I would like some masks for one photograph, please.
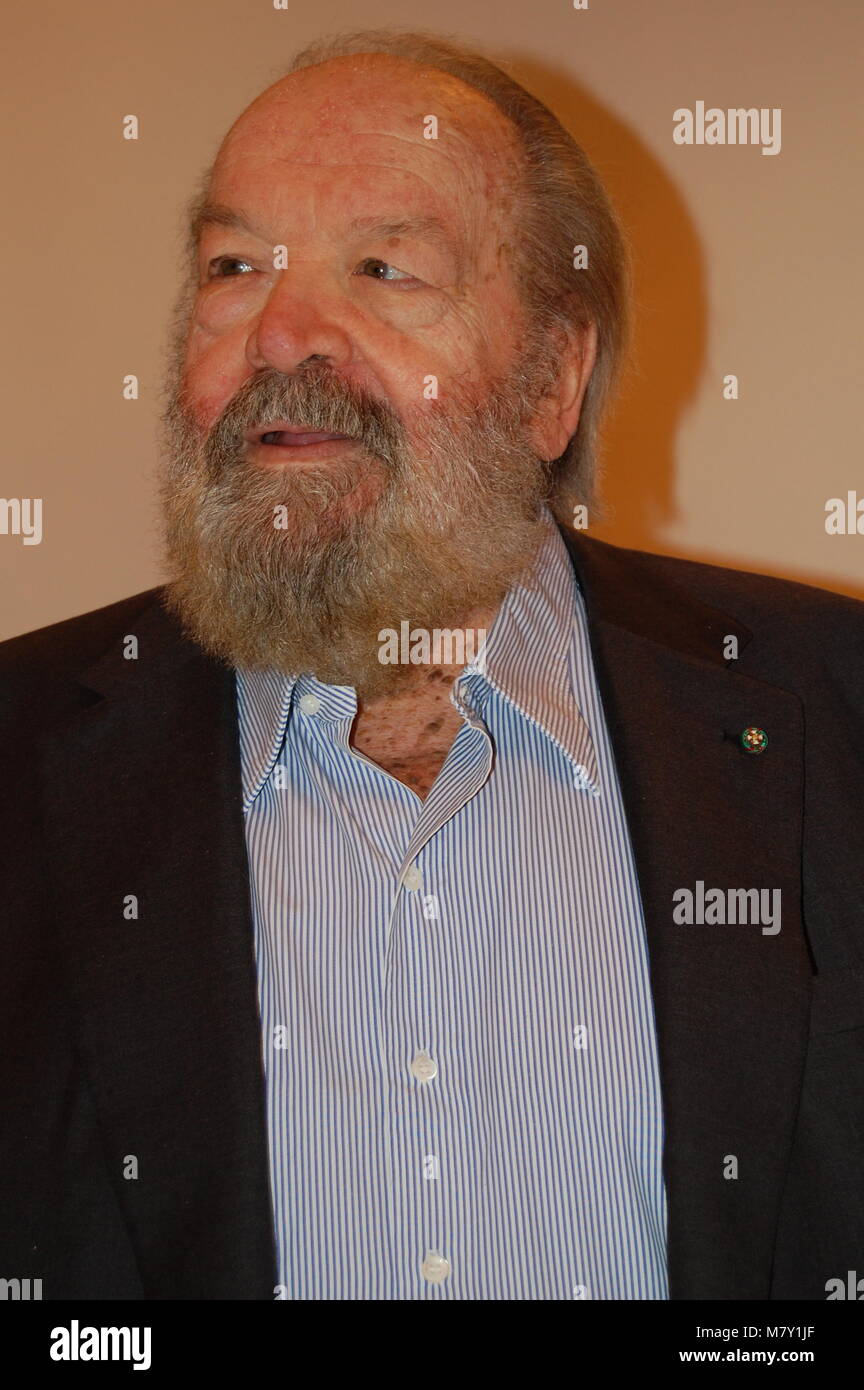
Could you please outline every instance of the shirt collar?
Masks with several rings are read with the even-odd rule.
[[[482,691],[484,684],[493,688],[530,721],[539,726],[570,760],[578,785],[600,795],[597,759],[593,740],[582,711],[587,705],[574,688],[577,664],[573,659],[575,642],[588,640],[577,576],[565,544],[550,509],[543,507],[546,535],[529,573],[511,586],[482,649],[457,683],[459,697],[465,691]]]
[[[454,694],[458,707],[482,702],[484,690],[494,689],[527,719],[535,724],[563,751],[572,766],[577,787],[600,796],[597,759],[592,738],[573,685],[577,664],[572,658],[574,641],[587,640],[578,583],[573,564],[550,509],[541,508],[546,532],[530,572],[511,585],[482,648],[456,683]],[[329,685],[307,675],[298,677],[240,667],[236,675],[244,813],[249,808],[277,761],[293,705],[309,695],[319,701],[317,716],[334,722],[356,712],[356,693],[352,687]]]

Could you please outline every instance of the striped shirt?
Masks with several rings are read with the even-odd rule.
[[[236,671],[246,837],[250,868],[280,1296],[295,1299],[664,1299],[668,1297],[660,1089],[643,915],[616,771],[589,648],[584,602],[565,544],[547,508],[548,533],[529,576],[511,586],[481,652],[452,686],[462,725],[426,801],[349,745],[357,706],[354,688],[242,669]]]

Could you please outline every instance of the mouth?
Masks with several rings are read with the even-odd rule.
[[[266,428],[254,427],[246,433],[247,444],[254,449],[259,460],[265,463],[283,462],[290,456],[296,459],[305,458],[326,457],[346,446],[356,445],[357,441],[350,436],[331,431],[314,431],[301,424],[293,424],[281,421],[268,423]]]
[[[306,425],[277,421],[269,423],[263,430],[259,425],[246,432],[246,440],[252,444],[261,444],[268,447],[304,447],[310,444],[350,438],[348,436],[335,432],[310,430]]]

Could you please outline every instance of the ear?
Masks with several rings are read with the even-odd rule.
[[[577,429],[585,392],[596,361],[597,345],[596,325],[592,322],[581,328],[573,327],[561,332],[562,345],[561,358],[557,381],[538,403],[536,414],[529,429],[538,455],[547,462],[559,458]]]

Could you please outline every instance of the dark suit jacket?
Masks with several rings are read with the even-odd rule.
[[[154,590],[0,644],[2,924],[0,975],[0,1277],[42,1278],[44,1298],[273,1299],[276,1277],[250,895],[241,802],[234,676],[186,639]],[[567,536],[587,602],[592,645],[621,779],[646,918],[664,1105],[671,1297],[677,1299],[826,1299],[825,1282],[864,1268],[864,604],[814,588]],[[676,925],[672,894],[700,880],[708,887],[781,888],[782,928],[772,937],[755,926]],[[767,731],[770,745],[760,756],[743,752],[737,736],[751,724]],[[123,659],[123,638],[138,638],[138,660]],[[724,659],[724,636],[738,638],[738,660]],[[124,919],[124,899],[138,896],[138,920]],[[737,1157],[738,1177],[726,1178],[727,1156]]]

